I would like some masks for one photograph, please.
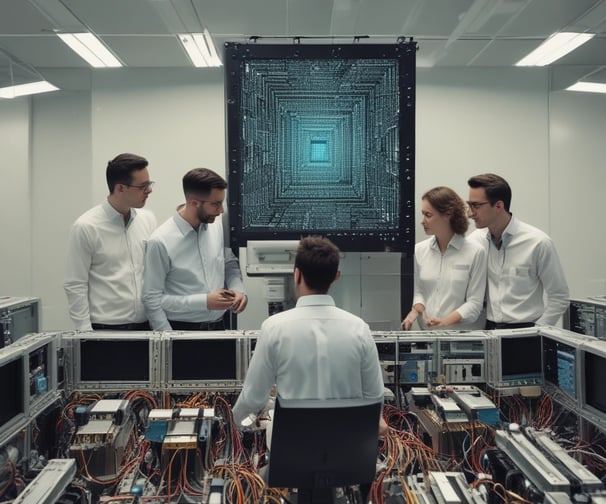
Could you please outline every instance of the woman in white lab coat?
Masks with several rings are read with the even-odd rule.
[[[412,308],[402,322],[402,328],[409,331],[416,320],[422,330],[440,327],[451,329],[479,329],[483,327],[483,321],[478,319],[482,310],[486,284],[487,258],[485,250],[476,242],[465,238],[468,222],[464,201],[451,188],[440,186],[427,191],[422,198],[422,223],[425,233],[431,237],[415,245],[414,295]]]

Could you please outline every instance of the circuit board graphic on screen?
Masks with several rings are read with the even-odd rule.
[[[321,234],[330,238],[344,251],[411,251],[414,246],[414,146],[415,44],[403,42],[393,45],[353,44],[349,45],[251,44],[226,43],[225,50],[229,180],[229,215],[232,246],[244,246],[248,240],[298,239],[306,234]]]

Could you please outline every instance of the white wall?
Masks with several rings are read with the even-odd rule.
[[[104,176],[106,161],[122,151],[132,151],[150,159],[150,175],[157,183],[148,204],[161,222],[170,216],[181,199],[181,176],[192,167],[206,166],[225,174],[224,94],[222,70],[180,70],[124,69],[94,72],[89,82],[80,82],[72,90],[0,102],[0,220],[3,238],[0,250],[0,295],[40,296],[43,302],[42,329],[71,329],[62,287],[66,236],[71,223],[82,212],[99,202],[107,193]],[[571,294],[576,297],[606,292],[606,279],[600,255],[606,241],[598,223],[602,211],[601,190],[605,185],[603,137],[606,97],[549,90],[550,74],[544,69],[453,68],[449,69],[419,69],[417,77],[416,185],[417,202],[424,191],[436,185],[450,185],[466,199],[468,176],[491,171],[507,177],[514,191],[512,211],[521,218],[546,230],[555,240],[571,285]],[[425,237],[417,225],[417,241]]]
[[[420,69],[417,74],[416,143],[416,182],[417,206],[424,191],[438,185],[450,186],[466,200],[468,193],[467,181],[470,176],[490,172],[499,174],[506,178],[512,187],[513,194],[511,211],[522,219],[527,220],[548,232],[549,222],[548,196],[549,152],[548,123],[549,119],[547,74],[546,70],[504,68],[482,69],[452,69]],[[419,223],[416,229],[417,242],[425,236]]]
[[[134,152],[147,158],[150,163],[148,168],[152,179],[157,182],[147,205],[156,213],[159,223],[168,218],[183,199],[182,176],[189,170],[196,167],[207,167],[225,175],[224,93],[222,69],[197,69],[143,70],[123,69],[120,71],[95,75],[92,94],[92,143],[93,189],[94,201],[100,201],[108,192],[105,180],[105,168],[109,160],[120,152]]]
[[[0,101],[0,298],[6,296],[32,296],[31,256],[31,214],[29,131],[30,120],[30,101],[24,100]]]
[[[32,153],[31,164],[31,237],[32,275],[30,296],[40,297],[42,310],[42,327],[49,330],[73,328],[67,316],[67,303],[62,288],[66,251],[67,234],[71,224],[83,210],[90,206],[92,190],[91,173],[91,141],[90,92],[75,91],[63,94],[49,95],[43,99],[37,98],[32,101],[33,119],[31,123],[30,149]]]
[[[550,94],[550,169],[548,182],[550,189],[549,198],[551,236],[556,242],[567,276],[572,297],[582,297],[606,294],[606,227],[604,223],[606,210],[606,95],[560,91]]]

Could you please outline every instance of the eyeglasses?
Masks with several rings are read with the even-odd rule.
[[[202,203],[208,203],[216,210],[220,209],[223,206],[224,202],[225,201],[214,201],[197,199],[197,201],[201,202]]]
[[[473,202],[470,201],[466,202],[466,207],[471,210],[476,210],[478,209],[482,206],[486,204],[490,204],[490,201],[478,202]]]
[[[139,185],[123,184],[123,185],[145,191],[146,190],[151,190],[153,186],[155,183],[155,181],[149,181]]]

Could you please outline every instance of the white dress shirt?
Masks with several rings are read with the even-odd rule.
[[[226,287],[245,293],[238,260],[229,248],[224,248],[223,228],[221,218],[210,224],[201,224],[197,230],[177,213],[165,222],[156,230],[148,241],[145,256],[143,299],[151,327],[155,330],[172,330],[168,320],[187,322],[212,322],[221,318],[226,310],[209,310],[207,306],[207,293]]]
[[[441,252],[435,235],[415,245],[415,275],[413,305],[419,303],[425,305],[425,317],[443,318],[456,310],[462,317],[461,322],[451,327],[460,330],[483,328],[484,322],[478,319],[483,306],[486,283],[486,251],[474,241],[470,241],[461,235],[455,234],[450,241],[444,255]],[[421,329],[429,329],[420,314],[417,320]]]
[[[295,308],[273,315],[264,321],[247,373],[243,388],[233,409],[234,419],[238,426],[250,414],[256,414],[266,405],[272,385],[277,385],[278,394],[285,399],[331,399],[362,398],[383,400],[384,387],[377,349],[368,326],[362,319],[335,306],[333,298],[328,295],[307,295],[299,298]]]
[[[470,236],[482,243],[488,252],[487,320],[499,323],[517,323],[528,322],[540,325],[555,325],[568,306],[569,302],[569,290],[555,246],[549,236],[537,228],[523,222],[513,217],[503,232],[501,249],[497,249],[491,238],[489,229],[478,229]]]
[[[145,242],[156,227],[156,218],[150,211],[143,209],[131,209],[131,215],[127,225],[123,217],[107,200],[82,214],[76,221],[69,234],[64,288],[68,301],[70,315],[77,330],[88,331],[92,330],[92,323],[111,324],[141,323],[147,320],[142,300],[143,263]]]

